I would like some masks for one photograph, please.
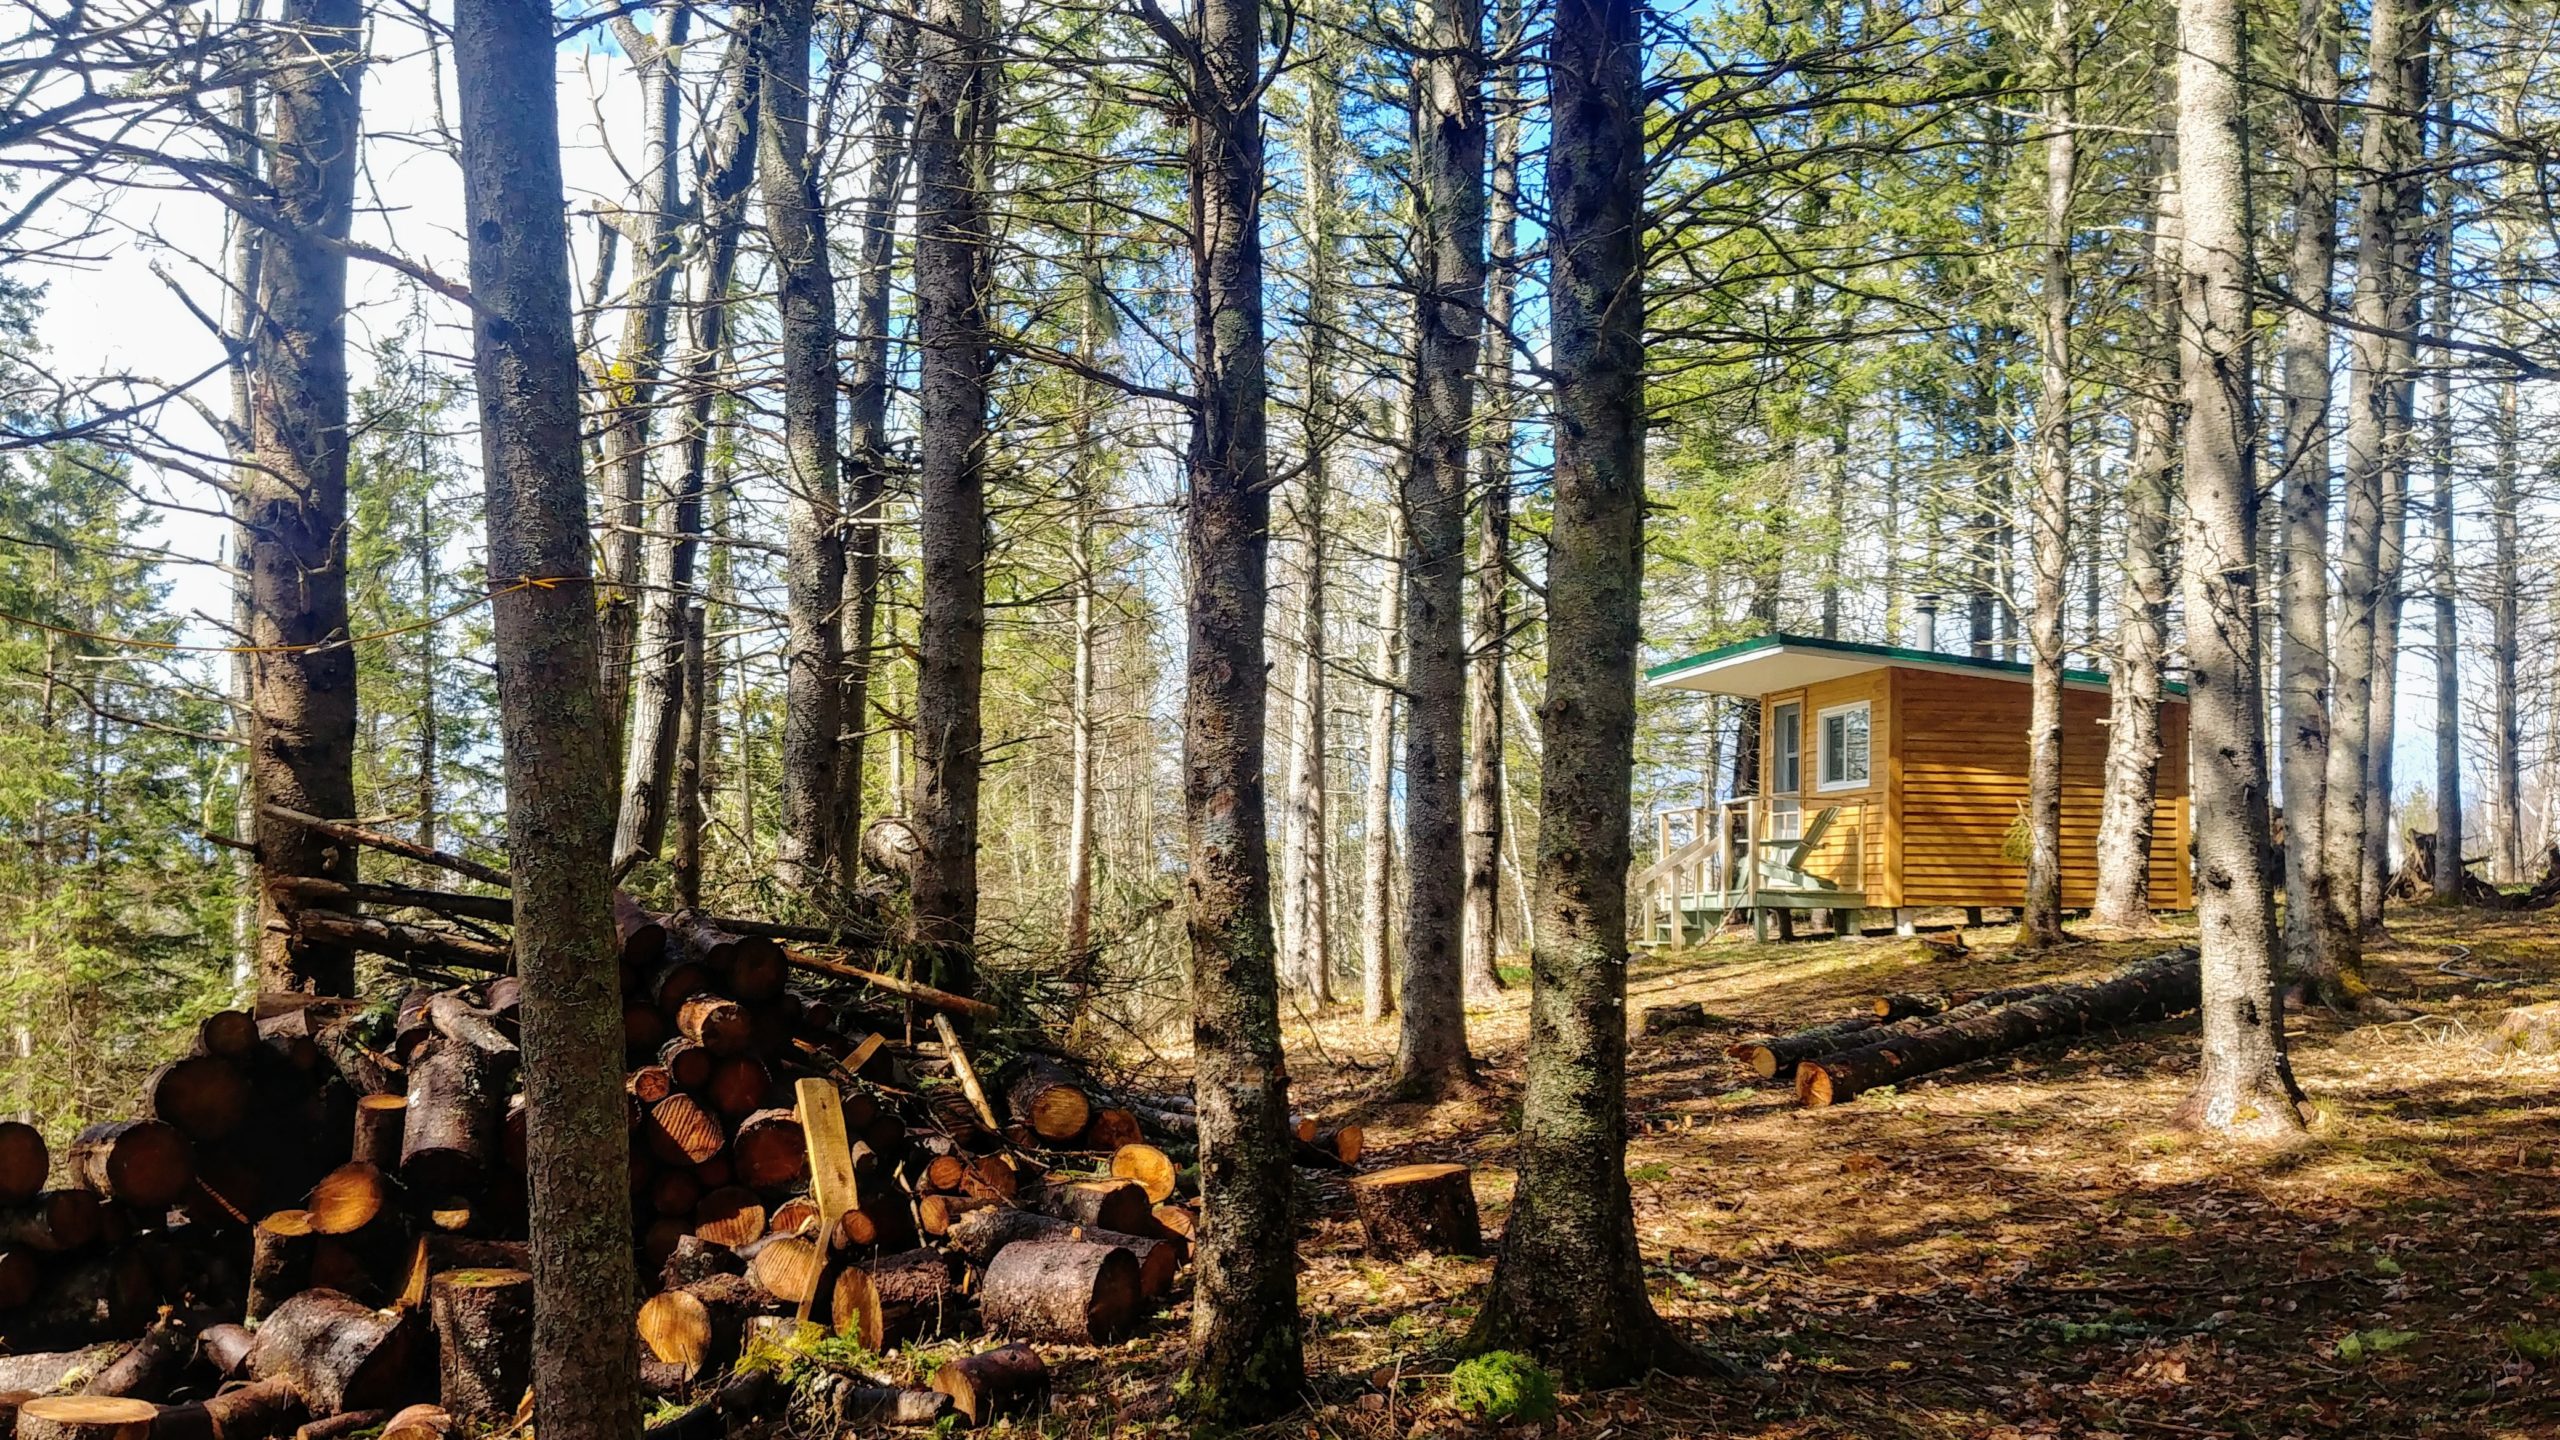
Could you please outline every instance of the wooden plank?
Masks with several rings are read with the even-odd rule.
[[[859,1207],[858,1188],[840,1096],[833,1082],[822,1078],[800,1078],[795,1087],[798,1115],[808,1150],[811,1196],[818,1212],[818,1243],[822,1259],[845,1215]],[[818,1284],[808,1285],[799,1303],[797,1319],[808,1321]]]
[[[957,1077],[977,1116],[989,1132],[1001,1135],[1004,1128],[997,1116],[981,1083],[976,1071],[947,1016],[936,1014],[933,1021]]]

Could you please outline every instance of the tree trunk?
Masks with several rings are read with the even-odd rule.
[[[2308,974],[2320,945],[2321,917],[2332,907],[2324,837],[2331,741],[2328,621],[2332,420],[2331,327],[2327,313],[2334,287],[2337,249],[2336,208],[2342,13],[2336,0],[2299,0],[2294,41],[2294,91],[2285,132],[2296,216],[2288,286],[2304,306],[2284,313],[2281,336],[2283,498],[2281,548],[2284,556],[2280,664],[2282,723],[2279,743],[2285,828],[2285,943],[2290,968]]]
[[[1494,1277],[1466,1347],[1526,1349],[1578,1385],[1613,1385],[1697,1358],[1654,1311],[1646,1288],[1625,1172],[1625,935],[1643,519],[1644,343],[1641,295],[1645,142],[1639,6],[1631,0],[1562,0],[1551,27],[1551,312],[1555,394],[1554,513],[1546,557],[1548,672],[1542,751],[1531,1013],[1515,1195]]]
[[[916,772],[909,814],[923,846],[913,883],[914,936],[932,962],[933,984],[958,994],[973,993],[985,615],[986,519],[984,496],[989,342],[984,304],[988,227],[982,190],[986,157],[981,138],[994,68],[985,57],[989,19],[982,0],[931,0],[920,39],[916,125],[917,211],[917,329],[922,358],[918,480],[922,594],[915,708]]]
[[[2433,666],[2436,681],[2435,750],[2435,823],[2440,855],[2446,857],[2443,890],[2457,891],[2467,844],[2461,759],[2461,709],[2458,620],[2455,595],[2456,561],[2453,448],[2455,443],[2451,367],[2440,350],[2434,378],[2431,437],[2432,511],[2436,540],[2433,592]],[[2452,266],[2454,262],[2454,207],[2449,202],[2441,206],[2434,243],[2435,291],[2434,333],[2439,342],[2451,337],[2456,318]],[[2441,145],[2451,143],[2446,99],[2438,88],[2437,134]]]
[[[1504,722],[1503,683],[1509,644],[1510,494],[1514,456],[1511,422],[1513,348],[1511,330],[1515,310],[1520,100],[1516,61],[1509,55],[1519,41],[1521,22],[1519,0],[1496,0],[1495,48],[1506,60],[1496,69],[1492,99],[1484,381],[1490,401],[1483,427],[1475,547],[1475,637],[1468,656],[1466,823],[1462,972],[1468,999],[1487,1003],[1504,989],[1499,972],[1501,863],[1503,847]]]
[[[661,461],[674,475],[662,488],[661,515],[647,546],[646,585],[631,601],[641,615],[638,639],[625,668],[617,668],[608,633],[605,682],[611,697],[629,677],[634,695],[613,854],[616,874],[641,856],[659,854],[664,841],[683,713],[687,637],[695,610],[694,576],[701,529],[713,414],[729,352],[727,302],[757,147],[757,109],[744,47],[737,48],[725,68],[733,91],[713,134],[700,202],[702,231],[691,284],[690,332],[681,383],[681,428]]]
[[[1404,589],[1398,573],[1398,529],[1390,506],[1382,552],[1373,672],[1379,682],[1371,687],[1367,731],[1367,758],[1363,797],[1362,954],[1362,1007],[1364,1019],[1376,1024],[1394,1011],[1393,839],[1397,702],[1397,667]]]
[[[809,134],[813,0],[761,0],[750,19],[762,123],[757,170],[767,237],[778,291],[786,511],[784,702],[775,878],[788,894],[821,895],[835,872],[832,841],[840,829],[836,772],[841,714],[841,632],[835,614],[843,591],[844,549],[840,534],[837,329],[825,204]]]
[[[493,598],[515,921],[512,946],[520,976],[535,1294],[535,1425],[551,1440],[607,1440],[637,1431],[636,1350],[628,1325],[598,1321],[633,1313],[626,1113],[620,1082],[621,1038],[608,871],[615,738],[602,730],[596,621],[578,428],[550,9],[535,0],[458,0],[454,25],[472,288],[476,298],[475,353],[487,494],[488,573],[552,580]]]
[[[2192,792],[2196,819],[2197,905],[2202,955],[2203,1065],[2183,1114],[2191,1123],[2256,1135],[2296,1130],[2301,1123],[2284,1047],[2270,848],[2256,581],[2258,494],[2254,472],[2249,253],[2245,232],[2247,162],[2240,143],[2245,29],[2238,0],[2180,0],[2178,169],[2186,222],[2182,242],[2181,368],[2189,413],[2184,449],[2187,508],[2182,564],[2190,662]]]
[[[844,884],[853,885],[859,865],[867,743],[871,712],[870,690],[882,577],[881,561],[891,460],[887,428],[890,393],[890,305],[898,201],[907,170],[918,33],[913,19],[902,14],[891,20],[891,31],[881,44],[880,76],[875,86],[871,163],[863,216],[848,379],[849,550],[843,607],[844,694],[838,773],[837,873]]]
[[[2123,504],[2123,568],[2118,594],[2118,645],[2109,688],[2109,723],[2092,918],[2102,924],[2131,930],[2152,924],[2149,884],[2162,742],[2161,713],[2171,588],[2170,517],[2177,472],[2178,388],[2177,334],[2179,210],[2174,148],[2165,132],[2151,146],[2156,192],[2143,247],[2145,294],[2150,311],[2142,389],[2133,398],[2132,438]],[[2163,57],[2161,122],[2175,124],[2174,55]]]
[[[355,953],[346,945],[296,938],[266,883],[279,877],[314,876],[352,882],[358,870],[354,849],[272,814],[270,805],[331,819],[355,812],[356,655],[347,645],[308,648],[348,634],[346,258],[333,244],[349,236],[359,151],[362,6],[355,0],[286,0],[277,23],[286,38],[272,86],[272,137],[267,149],[275,224],[260,242],[250,381],[251,463],[240,473],[239,511],[249,603],[249,775],[260,886],[260,989],[353,994]]]
[[[2044,202],[2040,307],[2041,387],[2036,420],[2036,484],[2030,508],[2034,597],[2029,639],[2032,656],[2026,879],[2017,936],[2019,945],[2038,949],[2063,943],[2062,888],[2063,693],[2072,467],[2072,211],[2077,168],[2075,101],[2079,58],[2078,24],[2071,0],[2050,0],[2044,108]]]
[[[1304,1375],[1294,1256],[1293,1188],[1270,910],[1264,786],[1267,691],[1265,640],[1269,500],[1259,199],[1264,181],[1260,0],[1204,0],[1193,12],[1189,85],[1197,400],[1188,464],[1191,500],[1186,520],[1189,601],[1184,750],[1187,931],[1190,943],[1203,1220],[1197,1242],[1187,1395],[1196,1421],[1219,1426],[1264,1420],[1298,1404]]]
[[[627,16],[616,16],[615,33],[636,73],[644,100],[641,169],[631,206],[611,221],[629,241],[631,272],[623,297],[623,330],[617,353],[598,380],[609,409],[600,440],[608,519],[600,638],[603,728],[619,741],[635,670],[649,663],[634,646],[644,605],[666,602],[664,591],[643,592],[644,536],[648,527],[647,478],[652,458],[651,429],[665,355],[681,235],[677,218],[681,75],[680,57],[690,31],[691,5],[679,2],[663,7],[659,34],[645,36]],[[663,806],[662,787],[647,802],[654,808]]]
[[[2498,379],[2492,423],[2493,451],[2487,498],[2491,534],[2492,572],[2487,590],[2489,612],[2492,728],[2490,784],[2492,792],[2491,879],[2505,883],[2521,879],[2524,848],[2520,755],[2521,724],[2518,680],[2521,595],[2520,563],[2521,441],[2523,419],[2518,378],[2511,372]],[[2501,337],[2512,342],[2521,338],[2515,301],[2520,299],[2520,241],[2513,231],[2502,238],[2509,304],[2502,313]]]
[[[1404,741],[1406,892],[1397,1053],[1386,1083],[1390,1094],[1433,1098],[1474,1080],[1466,1042],[1461,948],[1464,868],[1463,781],[1465,515],[1485,280],[1487,131],[1482,99],[1481,0],[1429,0],[1418,9],[1422,45],[1413,75],[1414,181],[1421,234],[1417,237],[1412,442],[1402,493],[1406,526],[1404,682],[1410,705]]]

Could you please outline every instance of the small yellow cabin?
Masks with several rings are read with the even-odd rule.
[[[1772,633],[1648,670],[1651,685],[1756,700],[1760,707],[1759,794],[1657,818],[1655,857],[1635,878],[1635,927],[1641,940],[1682,940],[1746,913],[1764,937],[1774,911],[1890,909],[1904,931],[1921,907],[2015,906],[2022,897],[2026,872],[2018,836],[2028,789],[2030,666],[2020,663]],[[2084,909],[2094,901],[2109,701],[2104,674],[2066,671],[2063,749],[2063,904]],[[2161,708],[2162,747],[2150,858],[2151,891],[2158,909],[2191,909],[2186,694],[2171,685]]]

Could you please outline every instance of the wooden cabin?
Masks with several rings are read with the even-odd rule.
[[[2021,663],[1774,633],[1655,667],[1646,673],[1651,685],[1754,700],[1760,706],[1758,795],[1657,816],[1655,858],[1635,878],[1637,939],[1683,942],[1744,914],[1764,938],[1776,911],[1831,911],[1889,910],[1906,933],[1922,907],[2016,906],[2025,884],[2023,815],[2028,789],[2029,666]],[[2083,909],[2094,902],[2109,698],[2104,674],[2069,670],[2065,676],[2063,906]],[[2171,685],[2162,709],[2162,749],[2150,861],[2153,900],[2160,909],[2191,909],[2186,695]]]

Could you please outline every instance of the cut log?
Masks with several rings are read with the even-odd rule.
[[[986,1425],[998,1416],[1031,1408],[1046,1394],[1049,1370],[1038,1354],[1027,1345],[1015,1343],[980,1353],[957,1358],[940,1366],[931,1379],[931,1388],[951,1397],[954,1410],[971,1427]]]
[[[828,1298],[825,1308],[826,1323],[833,1334],[853,1340],[865,1350],[877,1352],[883,1348],[884,1321],[878,1296],[870,1275],[859,1266],[848,1265],[838,1269],[821,1285]]]
[[[930,1193],[955,1194],[961,1191],[964,1178],[969,1172],[969,1162],[957,1153],[947,1149],[931,1156],[924,1164],[918,1176],[918,1189]],[[948,1145],[948,1141],[935,1137],[933,1144]]]
[[[443,1406],[420,1403],[408,1406],[395,1413],[385,1424],[379,1440],[457,1440],[464,1430],[454,1414]]]
[[[940,1249],[924,1248],[878,1256],[859,1267],[866,1274],[879,1313],[881,1340],[868,1346],[876,1350],[911,1340],[940,1337],[958,1331],[965,1316],[966,1306],[958,1271],[950,1254]]]
[[[143,1400],[115,1397],[78,1395],[37,1397],[23,1402],[16,1413],[16,1434],[19,1440],[149,1440],[160,1407]]]
[[[442,991],[429,1001],[429,1018],[437,1033],[447,1041],[469,1048],[501,1073],[518,1061],[520,1053],[516,1044],[499,1025],[497,1017],[471,1003],[460,993]]]
[[[15,1206],[32,1199],[43,1191],[50,1174],[49,1152],[41,1132],[31,1125],[16,1121],[0,1122],[0,1206]]]
[[[272,1440],[297,1431],[309,1411],[292,1386],[276,1380],[236,1386],[200,1401],[163,1409],[153,1427],[154,1440]]]
[[[964,1193],[983,1195],[1010,1203],[1019,1197],[1024,1183],[1024,1166],[1013,1155],[996,1154],[976,1157],[970,1161],[962,1186]]]
[[[1796,1070],[1798,1103],[1816,1108],[1844,1102],[1869,1089],[2096,1028],[2144,1023],[2193,1010],[2199,1002],[2199,973],[2195,952],[2181,950],[2143,961],[2099,982],[2061,987],[2014,1002],[1983,1009],[1965,1006],[1904,1037],[1805,1061]]]
[[[1764,1036],[1734,1044],[1726,1049],[1727,1056],[1740,1062],[1755,1075],[1765,1079],[1793,1073],[1794,1067],[1803,1060],[1866,1043],[1871,1034],[1889,1023],[1878,1016],[1851,1016],[1840,1020],[1781,1035]]]
[[[1157,1227],[1167,1235],[1187,1244],[1194,1238],[1198,1221],[1196,1213],[1188,1206],[1168,1203],[1156,1205],[1151,1213]]]
[[[792,1236],[770,1236],[755,1247],[748,1264],[748,1277],[766,1294],[795,1307],[815,1293],[824,1267],[823,1253],[815,1240]]]
[[[753,1022],[746,1008],[736,1001],[715,994],[703,993],[683,1000],[675,1013],[676,1032],[700,1046],[715,1058],[741,1054],[750,1049],[754,1038]]]
[[[194,1047],[195,1053],[217,1056],[237,1062],[245,1060],[256,1047],[258,1039],[256,1018],[248,1012],[239,1010],[222,1010],[208,1015],[199,1022]]]
[[[401,1176],[412,1189],[434,1195],[475,1189],[500,1160],[500,1136],[507,1098],[504,1082],[496,1067],[467,1045],[439,1038],[421,1047],[412,1065],[403,1125]]]
[[[1125,1336],[1142,1317],[1143,1295],[1137,1259],[1128,1248],[1085,1240],[1016,1241],[1000,1250],[982,1273],[978,1295],[980,1315],[992,1333],[1072,1344],[1109,1344]]]
[[[404,1094],[381,1093],[361,1096],[358,1100],[351,1153],[352,1160],[383,1170],[395,1169],[400,1165],[404,1127],[408,1101]]]
[[[692,1234],[679,1237],[658,1272],[660,1289],[677,1289],[719,1275],[737,1275],[743,1273],[743,1263],[728,1245],[716,1242],[698,1231]]]
[[[1131,1102],[1127,1107],[1138,1118],[1145,1129],[1170,1139],[1188,1142],[1197,1142],[1197,1117],[1189,1112],[1158,1108],[1137,1102]]]
[[[315,1045],[338,1074],[361,1096],[399,1093],[406,1087],[406,1075],[400,1063],[365,1046],[360,1029],[361,1017],[350,1016],[325,1024],[312,1036]]]
[[[2483,1042],[2483,1049],[2493,1054],[2515,1053],[2541,1055],[2560,1051],[2560,1000],[2506,1010],[2492,1034]]]
[[[84,1394],[164,1402],[176,1387],[197,1351],[197,1338],[190,1323],[175,1314],[165,1314],[157,1319],[111,1364],[100,1370],[81,1388]]]
[[[741,1001],[755,1002],[773,999],[782,993],[789,973],[781,945],[769,937],[736,933],[695,915],[679,915],[670,923],[671,934],[687,957],[707,966],[718,979],[721,990]]]
[[[952,1397],[937,1390],[874,1385],[843,1385],[826,1392],[824,1400],[828,1417],[847,1434],[859,1434],[877,1427],[922,1428],[937,1426],[952,1410]]]
[[[940,1237],[946,1235],[962,1217],[980,1210],[997,1207],[1002,1203],[991,1197],[929,1193],[916,1198],[916,1215],[919,1228],[927,1236]]]
[[[772,1407],[782,1390],[777,1371],[760,1369],[738,1374],[724,1382],[712,1398],[685,1411],[671,1419],[649,1426],[643,1433],[643,1440],[721,1440],[729,1434],[743,1433],[762,1412]]]
[[[664,924],[649,913],[625,892],[617,888],[613,894],[612,907],[617,934],[619,961],[625,972],[646,975],[654,972],[664,961],[667,936]]]
[[[357,1160],[330,1172],[314,1188],[306,1207],[311,1229],[320,1235],[351,1236],[369,1226],[385,1212],[390,1196],[389,1182],[377,1166]]]
[[[1873,1012],[1880,1020],[1893,1021],[1930,1018],[1959,1008],[1987,1003],[1993,1005],[2009,1003],[2058,988],[2053,983],[1982,990],[1956,990],[1940,993],[1893,993],[1878,998],[1873,1005]]]
[[[804,1131],[792,1109],[771,1109],[754,1113],[741,1122],[729,1152],[738,1185],[769,1193],[794,1189],[808,1177],[808,1159]]]
[[[749,1115],[765,1105],[773,1085],[771,1072],[762,1060],[753,1055],[740,1054],[717,1060],[703,1092],[714,1111],[724,1117],[733,1120]]]
[[[1484,1251],[1471,1173],[1467,1166],[1450,1163],[1426,1163],[1401,1166],[1355,1178],[1349,1185],[1370,1254],[1391,1260],[1419,1254],[1481,1255]]]
[[[508,947],[486,942],[446,928],[389,921],[376,917],[307,907],[291,914],[295,932],[302,938],[425,965],[501,973],[513,963]]]
[[[1356,1124],[1346,1124],[1336,1127],[1321,1129],[1310,1143],[1317,1150],[1330,1154],[1345,1166],[1354,1165],[1365,1151],[1365,1128]]]
[[[392,835],[341,822],[314,817],[275,803],[264,803],[260,808],[272,816],[340,841],[380,849],[502,889],[512,884],[508,872],[464,857],[437,850]]]
[[[955,1222],[945,1239],[950,1248],[983,1267],[1011,1245],[1047,1241],[1083,1241],[1126,1248],[1138,1262],[1141,1293],[1152,1300],[1170,1294],[1185,1256],[1188,1242],[1081,1225],[1029,1211],[990,1209],[970,1214]]]
[[[473,1268],[436,1274],[430,1286],[430,1307],[438,1344],[439,1397],[444,1408],[460,1421],[498,1425],[511,1421],[531,1382],[533,1355],[533,1284],[531,1275],[519,1270]]]
[[[1123,1146],[1144,1142],[1144,1130],[1134,1113],[1121,1107],[1096,1108],[1079,1143],[1081,1148],[1092,1151],[1115,1152]]]
[[[238,1377],[244,1372],[248,1354],[254,1343],[254,1336],[244,1325],[218,1324],[206,1327],[196,1337],[199,1363],[219,1380],[226,1382]]]
[[[917,1242],[915,1215],[904,1196],[883,1186],[865,1196],[861,1204],[839,1217],[832,1244],[837,1248],[861,1254],[884,1249],[903,1249]]]
[[[1022,1057],[1018,1072],[1004,1088],[1008,1109],[1012,1119],[1028,1125],[1043,1141],[1064,1145],[1082,1135],[1092,1117],[1092,1102],[1080,1082],[1061,1065],[1047,1057],[1035,1054]]]
[[[767,1229],[767,1207],[753,1191],[737,1186],[728,1186],[705,1193],[694,1211],[694,1235],[707,1242],[731,1248],[744,1247],[763,1237]]]
[[[669,1036],[670,1028],[666,1017],[655,1005],[644,999],[634,999],[625,1002],[623,1009],[623,1034],[626,1057],[634,1058],[653,1056]]]
[[[294,1296],[276,1308],[258,1327],[247,1370],[254,1380],[285,1380],[315,1413],[331,1413],[347,1409],[386,1408],[398,1400],[410,1374],[415,1334],[401,1315],[375,1311],[334,1290],[313,1289]]]
[[[102,1201],[89,1191],[65,1189],[43,1193],[30,1200],[0,1208],[0,1246],[55,1255],[80,1250],[97,1241],[103,1232]]]
[[[743,1319],[749,1307],[738,1304],[709,1286],[700,1291],[690,1288],[661,1292],[646,1299],[638,1312],[637,1327],[647,1357],[672,1366],[685,1381],[694,1380],[725,1365],[737,1354]]]
[[[665,1015],[673,1018],[690,998],[711,991],[714,978],[706,966],[681,958],[664,963],[650,977],[643,989],[643,996]]]
[[[67,1170],[74,1184],[103,1198],[129,1205],[145,1213],[163,1210],[186,1194],[194,1176],[192,1150],[186,1138],[177,1128],[156,1119],[95,1124],[79,1132],[67,1155]]]
[[[702,1186],[692,1169],[672,1169],[658,1171],[652,1178],[648,1190],[648,1203],[654,1214],[689,1219],[695,1214],[703,1194]]]
[[[34,1298],[41,1288],[44,1276],[44,1268],[35,1251],[0,1248],[0,1312],[13,1310]]]
[[[1046,1214],[1077,1224],[1130,1233],[1143,1233],[1151,1227],[1152,1201],[1143,1186],[1133,1180],[1078,1180],[1046,1185],[1037,1192],[1035,1208]]]
[[[1002,1010],[994,1004],[936,989],[930,986],[818,956],[796,948],[784,948],[788,965],[813,973],[863,982],[883,991],[943,1013],[989,1023],[1002,1019]]]
[[[716,1064],[715,1057],[695,1041],[683,1036],[671,1036],[658,1049],[658,1063],[671,1075],[676,1089],[690,1092],[701,1090],[709,1083]]]
[[[673,1075],[665,1066],[652,1063],[633,1070],[626,1076],[626,1093],[644,1107],[652,1105],[678,1091]]]
[[[124,1350],[124,1342],[111,1342],[64,1350],[0,1355],[0,1392],[29,1395],[63,1389],[66,1381],[76,1382],[114,1363]]]
[[[672,1165],[699,1164],[721,1153],[726,1139],[721,1123],[688,1094],[678,1093],[668,1096],[650,1108],[644,1133],[649,1151],[662,1163]]]
[[[1703,1027],[1709,1023],[1703,1004],[1698,1001],[1647,1007],[1640,1016],[1640,1031],[1647,1036],[1657,1036],[1683,1029]]]

